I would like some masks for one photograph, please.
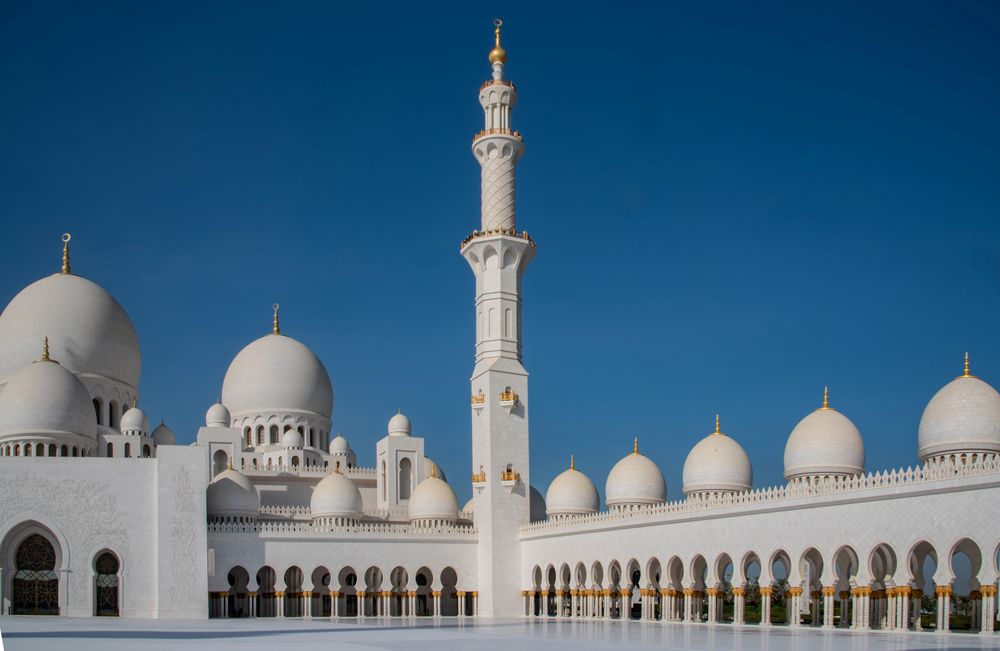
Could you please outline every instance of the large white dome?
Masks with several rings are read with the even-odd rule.
[[[0,392],[0,436],[20,436],[29,435],[49,437],[82,436],[94,441],[97,435],[97,425],[91,397],[87,389],[75,375],[56,361],[36,361],[25,366],[10,379]],[[36,354],[39,347],[40,338],[35,346]]]
[[[970,374],[965,374],[947,384],[936,393],[925,408],[919,425],[918,436],[919,444],[918,455],[922,461],[940,455],[964,452],[1000,452],[1000,394],[989,384]]]
[[[828,401],[824,397],[824,406],[812,412],[800,421],[789,436],[784,453],[784,473],[787,480],[805,476],[858,475],[864,472],[865,456],[864,445],[860,433],[851,420],[838,411],[828,406]]]
[[[222,403],[226,405],[233,417],[287,412],[313,414],[329,419],[332,412],[333,396],[329,376],[323,364],[309,348],[296,340],[280,334],[269,334],[247,345],[231,363],[225,377],[222,394]]]
[[[207,488],[206,501],[207,513],[209,517],[258,517],[260,509],[260,502],[258,494],[252,482],[239,471],[229,468],[217,475]]]
[[[607,479],[605,497],[608,506],[644,505],[657,504],[664,502],[666,498],[666,486],[663,474],[653,461],[638,452],[637,440],[633,452],[619,461],[612,469]]]
[[[311,514],[313,518],[330,517],[356,517],[361,515],[363,508],[362,496],[354,482],[339,471],[334,471],[319,482],[314,489],[310,501]]]
[[[46,335],[51,341],[51,356],[72,372],[84,379],[93,376],[104,377],[137,389],[140,380],[141,356],[135,329],[124,309],[108,292],[90,280],[71,274],[55,274],[34,282],[16,295],[0,316],[0,384],[6,382],[19,370],[37,358],[40,343]]]
[[[749,490],[752,485],[752,467],[748,456],[740,444],[722,432],[717,418],[715,432],[711,433],[696,444],[687,456],[683,469],[683,490],[685,494],[720,492],[739,492]]]
[[[596,487],[587,475],[575,469],[574,465],[571,459],[571,467],[556,477],[549,485],[545,498],[545,509],[548,516],[582,515],[598,512],[600,505],[600,500]]]
[[[410,521],[433,520],[441,520],[453,522],[457,519],[458,505],[455,493],[446,482],[435,476],[430,476],[419,483],[412,493],[408,503],[408,513]]]

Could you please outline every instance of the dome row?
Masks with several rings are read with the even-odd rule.
[[[966,355],[965,371],[961,375],[937,392],[925,409],[919,425],[918,456],[922,462],[953,454],[1000,452],[1000,394],[991,386],[970,373]],[[836,477],[860,475],[865,471],[865,450],[860,432],[849,418],[829,405],[829,394],[825,390],[822,406],[803,418],[790,433],[784,452],[784,476],[789,481],[818,477]],[[717,416],[715,430],[696,444],[687,456],[683,469],[683,491],[687,497],[747,491],[752,487],[752,467],[748,456],[740,444],[722,432]],[[654,462],[640,453],[637,440],[632,453],[622,459],[612,468],[605,485],[606,504],[609,510],[629,510],[662,503],[667,499],[663,474]],[[571,456],[570,468],[552,480],[546,495],[546,508],[549,516],[561,517],[595,513],[601,508],[596,485],[576,468]]]

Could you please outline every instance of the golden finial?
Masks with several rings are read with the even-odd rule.
[[[570,470],[575,470],[574,454],[571,454],[570,465]]]
[[[488,56],[491,63],[506,63],[506,52],[501,46],[500,40],[501,32],[501,28],[503,21],[498,18],[493,21],[495,28],[495,46]]]
[[[636,436],[634,439],[633,452],[633,454],[639,454],[638,439]]]
[[[134,408],[138,407],[137,406],[137,397],[133,396],[131,403],[131,407]]]
[[[62,265],[61,272],[63,274],[71,274],[69,243],[71,239],[71,233],[64,233],[61,238],[63,243]]]
[[[829,404],[829,393],[828,386],[825,386],[824,389],[823,401],[821,409],[830,409]]]
[[[231,455],[227,457],[227,469],[229,470],[233,470],[233,459]]]
[[[971,374],[969,353],[965,352],[963,372],[961,376],[957,376],[960,378],[975,378],[976,376]]]
[[[720,427],[720,418],[719,414],[716,415],[715,424],[715,434],[720,434],[722,433]]]
[[[50,359],[49,342],[48,338],[49,337],[45,336],[43,342],[43,348],[42,355],[39,361],[53,361]]]
[[[278,313],[280,307],[278,303],[274,303],[272,306],[273,310],[273,334],[277,335],[280,334],[279,320]]]
[[[430,477],[435,478],[437,477],[437,470],[436,466],[432,463],[431,464],[430,473]]]

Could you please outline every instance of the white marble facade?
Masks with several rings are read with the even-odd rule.
[[[775,625],[774,612],[788,625],[887,630],[948,629],[953,619],[988,634],[995,628],[1000,524],[1000,394],[966,367],[928,403],[915,444],[920,466],[871,472],[866,467],[862,433],[826,396],[791,432],[785,451],[785,485],[754,489],[751,464],[740,443],[717,424],[691,452],[683,466],[684,497],[669,502],[661,469],[637,447],[625,453],[606,479],[604,508],[593,480],[573,464],[550,484],[545,496],[530,483],[528,377],[521,350],[521,280],[537,248],[516,222],[514,175],[525,145],[510,123],[518,91],[504,76],[506,61],[498,25],[489,78],[478,91],[486,126],[473,137],[472,152],[482,168],[482,223],[460,245],[475,278],[475,356],[470,388],[471,464],[450,481],[472,481],[473,498],[461,509],[447,477],[431,458],[433,447],[403,413],[392,415],[368,465],[335,429],[333,384],[322,362],[307,346],[282,332],[276,304],[268,332],[238,353],[222,381],[221,402],[211,405],[192,445],[181,446],[166,423],[153,427],[138,403],[141,360],[138,337],[124,308],[106,290],[72,272],[67,236],[61,270],[23,289],[0,315],[0,592],[3,614],[103,615],[136,618],[377,618],[508,616]],[[955,555],[967,558],[972,578],[956,593]]]

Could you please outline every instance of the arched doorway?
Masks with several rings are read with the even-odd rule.
[[[117,557],[109,551],[104,551],[97,556],[94,565],[95,608],[94,612],[95,616],[106,616],[115,617],[120,616],[119,604],[120,594],[120,582],[119,577],[120,563]]]
[[[15,553],[15,571],[13,582],[12,615],[59,615],[58,593],[59,595],[58,576],[55,571],[56,555],[52,543],[40,534],[31,534],[20,543]]]

